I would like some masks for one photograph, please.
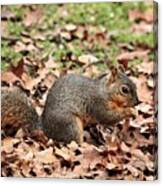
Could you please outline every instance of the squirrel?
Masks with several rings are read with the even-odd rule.
[[[1,117],[2,129],[6,132],[8,128],[13,128],[16,130],[21,127],[28,127],[32,130],[39,128],[41,125],[41,129],[46,135],[46,136],[60,142],[68,143],[73,140],[80,144],[83,142],[83,133],[84,127],[91,123],[97,122],[107,127],[107,126],[115,124],[123,119],[135,116],[136,113],[134,108],[139,102],[137,94],[136,86],[128,76],[123,72],[116,68],[113,68],[107,73],[101,75],[95,79],[75,74],[68,74],[63,76],[56,80],[49,91],[43,112],[40,119],[34,108],[25,95],[19,91],[12,91],[4,90],[1,94]]]

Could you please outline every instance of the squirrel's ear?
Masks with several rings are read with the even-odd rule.
[[[113,83],[118,77],[120,73],[125,73],[125,69],[123,65],[119,65],[115,66],[111,65],[110,68],[111,74],[112,74],[110,79],[110,83]]]
[[[119,70],[114,66],[110,66],[110,69],[111,75],[109,80],[109,84],[113,83],[117,78],[118,76],[119,71],[118,73]]]

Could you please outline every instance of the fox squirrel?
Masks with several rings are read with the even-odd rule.
[[[1,102],[1,110],[2,129],[6,132],[8,128],[13,128],[16,130],[21,127],[28,127],[32,130],[36,128],[38,123],[41,123],[41,128],[47,136],[55,140],[68,143],[72,140],[82,144],[83,138],[83,128],[89,123],[97,122],[106,126],[116,123],[121,120],[135,115],[135,111],[134,106],[139,103],[135,84],[122,72],[114,68],[108,73],[102,75],[95,79],[90,78],[74,74],[68,74],[58,79],[53,85],[48,94],[44,110],[41,118],[39,118],[33,106],[29,102],[24,94],[17,91],[10,91],[6,90],[2,91]]]

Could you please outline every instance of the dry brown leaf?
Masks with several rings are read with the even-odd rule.
[[[9,10],[8,8],[3,6],[1,10],[1,18],[2,20],[11,19],[15,19],[16,17],[16,16],[13,11]]]
[[[44,170],[43,163],[42,165],[43,161],[42,163],[40,161],[38,164],[37,159],[35,163],[34,161],[34,165],[32,171],[37,175],[35,176],[45,178],[47,175],[45,171]]]
[[[20,143],[20,140],[15,138],[8,137],[6,138],[2,141],[2,151],[5,151],[7,153],[11,153],[14,149],[14,145]]]
[[[16,44],[15,46],[14,44],[14,48],[15,52],[19,52],[26,51],[30,52],[33,51],[38,52],[38,50],[34,45],[34,44],[30,42],[29,44],[29,41],[27,41],[26,40],[27,44],[25,44],[22,42],[18,41]],[[28,40],[28,38],[26,39],[27,40]]]
[[[131,32],[134,32],[136,34],[140,34],[149,33],[153,31],[153,24],[149,24],[143,21],[138,24],[133,24],[131,28]]]
[[[44,163],[53,163],[56,159],[53,153],[53,149],[54,148],[50,147],[48,149],[38,152],[35,153],[35,158],[36,156],[37,161]]]
[[[148,87],[150,88],[154,88],[156,83],[156,79],[155,81],[154,78],[150,76],[147,81]]]
[[[32,77],[28,75],[28,74],[24,72],[22,75],[22,77],[21,77],[27,90],[30,90],[31,92],[34,90],[31,90],[39,84],[37,83],[40,83],[42,79],[44,79],[49,72],[50,71],[46,68],[40,68],[38,71],[38,76],[35,78],[30,78]]]
[[[26,27],[33,26],[31,25],[39,24],[41,22],[41,18],[43,14],[42,9],[40,8],[35,9],[37,10],[30,11],[26,13],[25,18],[23,22]]]
[[[71,34],[70,33],[65,31],[61,31],[60,36],[61,34],[61,37],[67,40],[71,40]]]
[[[122,150],[122,151],[126,152],[130,152],[130,149],[123,141],[120,146]]]
[[[154,73],[154,62],[152,61],[145,61],[139,65],[137,65],[138,71],[140,73],[142,73],[150,75]]]
[[[143,50],[145,51],[141,50],[136,50],[138,51],[128,52],[123,52],[122,54],[118,55],[117,59],[118,61],[125,60],[132,60],[136,58],[140,58],[140,59],[144,60],[145,57],[147,57],[147,55],[149,52],[149,50]],[[142,64],[144,64],[143,62]]]
[[[77,30],[77,26],[73,24],[67,24],[65,27],[66,30],[70,32],[75,31]]]
[[[153,10],[151,9],[147,10],[146,12],[142,12],[138,10],[130,10],[128,16],[129,14],[129,17],[130,21],[141,20],[145,21],[149,23],[152,23],[154,18],[153,14]]]
[[[125,165],[126,168],[131,172],[134,177],[137,177],[139,174],[139,170],[137,169],[133,166],[129,165]]]
[[[84,73],[83,74],[84,76],[91,77],[95,77],[99,76],[100,72],[98,68],[96,68],[98,67],[93,65],[87,68],[86,69]]]
[[[67,145],[70,150],[74,151],[78,149],[79,147],[79,145],[74,141],[71,142],[71,143]]]
[[[107,163],[106,168],[110,170],[114,169],[118,166],[112,163]]]
[[[27,177],[31,177],[30,172],[31,171],[30,162],[26,161],[21,161],[20,164],[20,169],[23,175],[23,176]]]
[[[140,74],[138,78],[132,77],[130,77],[136,85],[137,87],[137,91],[140,102],[141,101],[147,104],[152,104],[153,102],[153,97],[151,89],[150,91],[147,84],[147,78],[144,74]]]
[[[21,78],[22,74],[23,74],[25,69],[24,66],[24,61],[23,60],[19,61],[19,62],[16,66],[12,65],[10,67],[11,72],[13,72],[17,77]]]
[[[145,114],[152,115],[154,112],[153,106],[152,106],[148,104],[142,103],[138,105],[137,108],[139,112],[140,110],[140,112]]]
[[[66,148],[62,149],[64,148],[60,149],[56,147],[55,148],[55,155],[59,156],[68,161],[72,158],[71,157],[67,149]]]
[[[23,84],[22,80],[18,77],[12,72],[2,72],[1,75],[1,81],[6,83],[10,85],[12,85],[16,82],[21,82],[19,83]]]
[[[45,64],[45,67],[48,68],[52,69],[55,68],[59,68],[59,65],[61,64],[57,63],[55,62],[57,61],[53,61],[55,60],[51,57],[50,56],[48,60]]]
[[[78,59],[81,64],[87,64],[95,62],[99,61],[98,60],[96,57],[90,54],[84,54],[80,56],[79,55]]]

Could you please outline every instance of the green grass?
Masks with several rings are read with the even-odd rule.
[[[9,21],[8,24],[8,28],[9,34],[15,36],[15,37],[19,37],[21,33],[25,30],[21,22],[15,22]]]
[[[9,64],[12,63],[14,65],[18,63],[22,57],[22,54],[21,53],[17,53],[14,49],[8,46],[8,42],[3,41],[2,43],[1,56],[2,64],[1,62],[2,66],[1,64],[2,70],[3,70],[11,65]]]
[[[154,45],[153,34],[151,33],[144,34],[138,35],[134,33],[130,33],[126,34],[125,33],[121,33],[121,34],[116,35],[114,39],[115,39],[117,43],[126,43],[133,42],[131,43],[135,44],[137,43],[146,45],[152,48],[154,47]]]
[[[28,33],[30,38],[33,40],[33,44],[39,49],[39,54],[34,51],[30,51],[30,53],[26,55],[32,60],[38,59],[45,62],[50,54],[55,60],[60,61],[63,57],[70,53],[77,57],[84,53],[88,53],[90,52],[99,59],[104,59],[106,50],[110,61],[116,62],[116,56],[119,54],[120,50],[117,43],[123,43],[144,44],[152,48],[154,47],[153,37],[153,33],[150,33],[137,35],[131,32],[130,28],[133,23],[129,21],[128,16],[128,11],[133,9],[137,9],[143,12],[152,6],[141,2],[112,3],[104,3],[97,3],[73,4],[71,3],[63,5],[50,4],[46,5],[32,5],[30,8],[29,6],[13,5],[4,6],[1,8],[7,8],[18,18],[14,21],[9,19],[7,22],[8,37],[16,38],[21,42],[23,32]],[[53,38],[55,32],[57,28],[64,28],[66,23],[73,23],[77,26],[82,26],[83,24],[87,28],[88,25],[97,28],[98,30],[102,27],[105,28],[107,33],[115,32],[111,38],[107,47],[101,47],[95,39],[92,46],[91,50],[88,46],[90,44],[77,38],[70,41],[66,41],[65,39],[61,39],[57,35],[57,39],[60,39],[59,43],[55,42]],[[2,59],[2,70],[6,69],[11,63],[15,64],[20,61],[23,56],[23,53],[18,53],[14,50],[14,46],[10,42],[6,42],[2,37],[1,51]],[[25,15],[30,11],[38,7],[41,8],[43,13],[42,17],[40,19],[42,20],[40,24],[35,24],[30,27],[26,27],[23,23]],[[33,38],[36,34],[44,35],[45,39],[43,40],[36,40]],[[90,35],[97,30],[92,31],[88,28],[87,30]],[[68,45],[70,42],[72,46],[71,49]]]

